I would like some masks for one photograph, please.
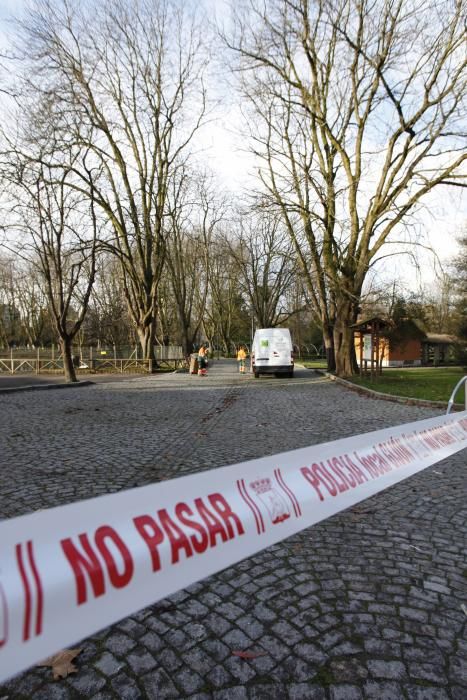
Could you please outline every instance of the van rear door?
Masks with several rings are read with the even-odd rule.
[[[270,342],[270,364],[281,366],[286,366],[290,365],[291,359],[291,354],[290,343],[286,335],[281,332],[277,332],[272,335]]]

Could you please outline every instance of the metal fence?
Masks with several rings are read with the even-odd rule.
[[[138,357],[138,348],[129,349],[124,355],[118,348],[101,349],[103,348],[73,348],[73,361],[77,374],[94,373],[151,373],[154,369],[154,362]],[[11,374],[28,373],[42,374],[51,373],[61,374],[65,371],[62,355],[53,348],[13,348],[0,351],[0,374],[5,373]],[[156,366],[167,368],[178,368],[185,365],[186,361],[181,346],[155,346]]]

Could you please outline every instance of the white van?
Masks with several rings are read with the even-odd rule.
[[[252,350],[252,368],[255,378],[258,378],[260,374],[275,374],[276,376],[281,374],[291,378],[294,372],[293,347],[289,329],[285,328],[269,328],[265,329],[257,329],[254,336]]]

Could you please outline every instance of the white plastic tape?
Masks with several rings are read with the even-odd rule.
[[[207,576],[221,570],[400,481],[467,446],[467,411],[284,453],[44,511],[0,522],[0,682],[63,648]]]

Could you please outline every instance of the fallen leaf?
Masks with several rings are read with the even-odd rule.
[[[256,652],[244,651],[232,651],[232,655],[236,656],[243,659],[254,659],[262,656],[266,656],[268,652],[260,651]]]
[[[73,659],[81,653],[82,649],[69,649],[60,651],[37,664],[37,666],[50,666],[52,669],[54,681],[62,678],[66,678],[69,674],[78,672],[78,669],[71,663]]]

